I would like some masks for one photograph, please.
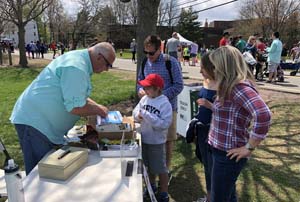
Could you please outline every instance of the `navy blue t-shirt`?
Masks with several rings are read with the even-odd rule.
[[[212,116],[212,111],[209,109],[203,106],[200,106],[198,109],[198,114],[196,116],[197,119],[204,124],[210,124]],[[198,95],[199,98],[204,98],[208,100],[212,103],[213,103],[216,95],[216,90],[212,90],[202,87],[199,92]]]

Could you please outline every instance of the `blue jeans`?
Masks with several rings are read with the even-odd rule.
[[[15,124],[15,127],[18,134],[19,140],[23,154],[24,161],[26,174],[27,176],[30,172],[38,163],[44,156],[46,154],[52,149],[54,148],[54,144],[50,142],[48,138],[46,136],[36,129],[30,126],[21,124]]]
[[[236,189],[236,182],[239,175],[247,161],[246,157],[236,162],[236,158],[231,160],[226,156],[227,152],[212,148],[212,157],[213,161],[211,177],[212,182],[211,189],[211,202],[237,202]]]
[[[170,54],[168,55],[175,57],[177,60],[178,58],[177,51],[173,51],[168,53]]]

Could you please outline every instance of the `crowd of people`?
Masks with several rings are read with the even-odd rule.
[[[269,83],[275,83],[275,85],[277,81],[284,82],[284,73],[281,66],[285,66],[285,63],[289,64],[294,63],[300,63],[300,42],[296,43],[289,49],[286,44],[281,41],[279,32],[274,32],[271,37],[267,39],[262,37],[257,34],[250,35],[246,42],[241,35],[236,36],[232,36],[226,31],[219,43],[220,46],[226,45],[230,45],[236,47],[244,55],[248,65],[253,74],[255,69],[255,80],[263,80],[264,75],[268,78],[266,82]],[[248,62],[249,56],[249,52],[252,57],[252,61],[255,61],[255,64]],[[287,62],[287,57],[289,59]]]
[[[1,50],[4,54],[5,53],[9,51],[12,53],[14,53],[14,47],[13,42],[2,40],[4,41],[0,41],[0,52]]]
[[[30,59],[40,58],[44,58],[44,54],[47,53],[48,53],[49,49],[51,51],[53,51],[53,59],[57,58],[56,57],[56,55],[63,55],[65,51],[65,45],[61,42],[57,43],[54,41],[53,41],[49,44],[47,44],[43,42],[37,41],[35,42],[31,41],[31,42],[25,45],[25,48],[27,53],[27,57]],[[60,54],[56,51],[61,50],[61,52]]]

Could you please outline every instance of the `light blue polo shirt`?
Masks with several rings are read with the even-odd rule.
[[[276,63],[279,64],[281,60],[282,46],[282,42],[277,38],[275,39],[274,39],[271,45],[272,46],[266,49],[266,50],[268,53],[268,57],[267,61],[270,62]]]
[[[90,95],[92,88],[90,79],[93,72],[89,54],[87,49],[83,50],[71,51],[57,58],[50,63],[25,90],[18,99],[15,105],[10,119],[13,124],[23,124],[31,126],[43,133],[52,143],[57,144],[63,143],[63,137],[74,125],[80,117],[69,112],[76,107],[81,107],[86,104],[86,100]]]

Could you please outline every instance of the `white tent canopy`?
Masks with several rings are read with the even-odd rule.
[[[177,34],[177,35],[179,38],[180,43],[185,43],[183,44],[191,45],[193,42],[189,40],[186,39],[178,33]]]

